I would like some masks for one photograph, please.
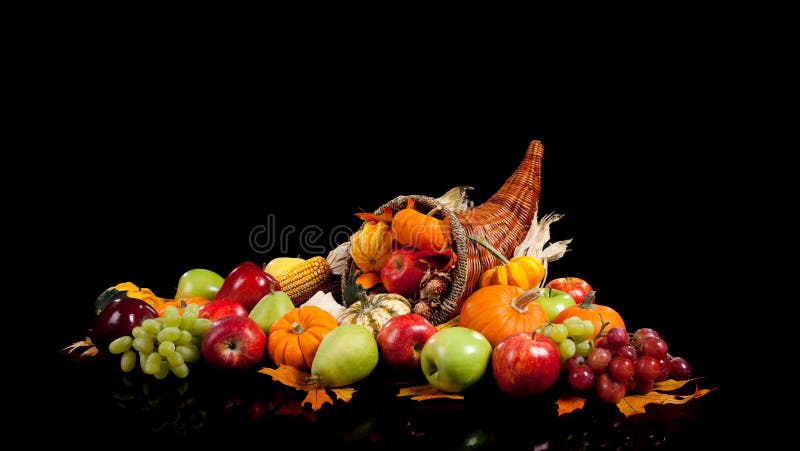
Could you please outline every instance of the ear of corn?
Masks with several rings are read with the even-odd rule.
[[[332,276],[332,271],[324,257],[316,256],[292,267],[278,276],[278,280],[282,291],[283,291],[292,299],[317,290]]]

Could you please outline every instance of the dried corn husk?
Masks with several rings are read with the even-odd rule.
[[[563,240],[548,244],[551,237],[550,232],[550,225],[561,219],[563,214],[550,213],[538,220],[538,208],[533,217],[530,227],[526,236],[520,244],[514,250],[514,256],[533,256],[542,262],[544,268],[545,274],[541,284],[545,283],[547,279],[548,264],[559,259],[564,256],[572,239]]]

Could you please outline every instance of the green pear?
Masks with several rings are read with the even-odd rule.
[[[295,307],[293,302],[285,292],[281,291],[274,291],[262,297],[249,313],[249,318],[256,322],[265,334],[269,335],[269,330],[273,323]]]

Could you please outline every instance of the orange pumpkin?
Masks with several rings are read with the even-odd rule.
[[[526,291],[516,286],[506,285],[491,285],[480,289],[471,294],[464,302],[461,309],[458,325],[478,331],[485,336],[494,347],[509,335],[522,332],[529,333],[548,322],[548,316],[544,309],[534,300],[541,295],[542,291],[539,287]]]
[[[366,272],[379,272],[390,255],[393,236],[392,229],[386,223],[378,221],[367,221],[362,228],[353,234],[350,239],[350,253],[353,260],[360,270]]]
[[[602,328],[603,323],[608,323],[604,330],[606,333],[610,328],[619,327],[625,330],[626,328],[622,317],[614,310],[610,307],[594,303],[595,295],[595,291],[591,291],[585,297],[582,303],[567,307],[558,314],[554,321],[556,323],[561,323],[569,317],[576,316],[583,320],[588,320],[592,321],[595,327],[594,332],[595,335],[599,334]]]
[[[159,314],[159,316],[163,316],[164,311],[168,306],[172,305],[178,308],[180,314],[182,315],[186,307],[191,304],[196,304],[202,307],[203,306],[213,301],[202,297],[191,297],[189,298],[183,298],[179,300],[165,302],[157,306],[156,309]]]
[[[291,310],[274,322],[270,329],[267,345],[267,352],[274,363],[278,365],[285,364],[292,366],[302,371],[309,371],[315,355],[321,341],[327,333],[338,326],[337,320],[329,313],[316,306],[304,306]]]
[[[434,211],[424,214],[416,210],[414,199],[408,197],[406,208],[398,211],[392,219],[392,229],[398,242],[405,246],[410,246],[422,250],[429,250],[440,253],[450,246],[451,241],[450,222],[449,216],[442,220],[433,216]]]
[[[475,235],[469,235],[469,238],[483,246],[494,255],[502,264],[491,268],[485,271],[481,276],[479,280],[479,287],[484,287],[492,285],[511,285],[520,287],[524,290],[528,290],[539,285],[544,277],[544,267],[540,260],[532,256],[518,256],[508,259],[486,241],[482,238]]]

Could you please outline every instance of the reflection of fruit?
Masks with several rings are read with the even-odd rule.
[[[311,366],[321,341],[329,332],[338,326],[336,319],[325,311],[315,306],[304,306],[299,308],[294,308],[278,319],[271,325],[267,346],[268,354],[276,365],[286,364],[306,372]]]
[[[542,290],[542,295],[538,297],[536,301],[541,305],[547,314],[550,322],[554,321],[558,314],[566,308],[575,304],[575,302],[571,296],[564,292],[553,288],[546,288]]]
[[[215,272],[206,269],[196,268],[185,272],[179,279],[175,300],[179,300],[183,298],[201,297],[212,301],[225,280]]]
[[[377,342],[379,346],[381,356],[387,364],[404,376],[409,376],[419,371],[421,350],[430,337],[437,332],[436,328],[422,316],[412,313],[394,317],[384,324],[377,336]]]
[[[409,298],[413,298],[419,289],[420,283],[427,269],[427,265],[423,262],[419,261],[416,251],[412,248],[402,248],[392,252],[381,269],[381,280],[385,289],[391,293],[396,293]]]
[[[201,307],[198,316],[200,318],[205,318],[211,320],[212,322],[228,316],[248,316],[248,310],[240,303],[235,301],[220,299],[209,303]]]
[[[421,367],[424,375],[430,384],[442,391],[456,393],[464,390],[479,381],[484,374],[492,352],[492,347],[488,340],[480,333],[463,327],[451,327],[439,331],[428,339],[422,350],[421,357]]]
[[[259,266],[252,262],[243,262],[229,273],[216,295],[215,299],[227,299],[239,302],[250,311],[263,297],[274,289],[279,291],[280,287],[275,278],[263,271]]]
[[[301,258],[287,257],[278,257],[273,259],[264,267],[264,272],[268,273],[277,279],[280,275],[295,266],[301,263],[305,262],[305,260]]]
[[[335,328],[324,337],[315,355],[311,369],[311,381],[323,387],[338,387],[353,384],[367,377],[374,369],[378,363],[379,353],[377,344],[373,335],[368,328],[355,324],[346,324]]]
[[[551,387],[557,380],[560,372],[561,362],[556,344],[550,339],[540,334],[518,333],[505,338],[495,349],[492,355],[492,368],[496,383],[503,392],[517,396],[528,396],[542,394]]]
[[[273,323],[295,307],[293,302],[285,292],[279,290],[275,290],[263,297],[253,308],[249,313],[249,317],[259,325],[265,334],[269,334],[269,330]]]
[[[101,352],[106,352],[110,343],[119,337],[131,335],[133,328],[140,325],[144,319],[159,317],[157,311],[150,305],[139,299],[125,297],[111,301],[105,306],[95,320],[91,332],[91,338]]]
[[[517,286],[505,285],[491,285],[480,289],[471,294],[464,302],[460,313],[458,325],[464,327],[478,331],[494,346],[500,343],[505,337],[519,332],[533,333],[534,330],[548,321],[547,315],[543,308],[535,301],[541,290],[537,288],[529,291],[524,291]]]
[[[573,298],[576,304],[580,304],[588,293],[594,289],[584,280],[576,277],[563,277],[551,280],[544,286],[547,288],[553,288],[565,292]]]
[[[240,370],[252,367],[262,359],[266,342],[266,336],[256,322],[246,317],[231,316],[220,319],[212,324],[203,339],[201,347],[203,358],[215,367]]]

